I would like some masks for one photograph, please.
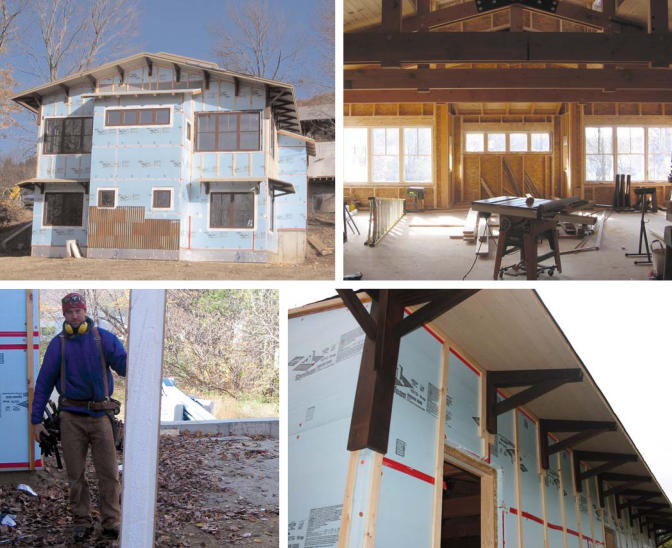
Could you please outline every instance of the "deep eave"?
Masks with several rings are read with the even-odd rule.
[[[95,89],[96,83],[100,78],[108,77],[135,67],[141,62],[146,64],[159,63],[167,64],[176,67],[199,71],[203,73],[207,82],[212,77],[224,77],[236,80],[257,83],[267,86],[269,100],[276,114],[276,121],[279,128],[300,133],[301,131],[298,115],[294,86],[287,83],[260,77],[225,70],[220,68],[214,63],[166,53],[153,53],[143,52],[70,75],[60,79],[20,92],[11,98],[16,103],[34,112],[38,113],[43,97],[57,91],[67,91],[73,84],[86,83]]]

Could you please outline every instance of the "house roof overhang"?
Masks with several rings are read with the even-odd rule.
[[[273,197],[281,196],[287,194],[295,194],[296,192],[294,185],[291,183],[277,179],[271,178],[269,177],[268,181],[269,183],[269,187],[273,193]]]
[[[292,84],[255,76],[224,70],[214,63],[163,52],[155,53],[142,52],[137,54],[73,74],[60,79],[37,86],[14,95],[11,99],[20,105],[36,113],[39,111],[43,97],[57,91],[61,92],[79,84],[85,84],[95,89],[96,83],[99,79],[121,74],[140,65],[146,65],[150,67],[155,63],[171,66],[176,70],[187,69],[203,72],[206,90],[212,77],[216,77],[261,84],[267,87],[270,105],[274,110],[278,126],[282,129],[301,132],[294,88]]]
[[[595,457],[612,454],[622,455],[624,459],[602,476],[612,489],[622,489],[625,497],[641,497],[642,493],[626,493],[627,482],[640,479],[644,482],[637,486],[650,503],[663,505],[655,510],[663,513],[672,511],[670,501],[586,367],[536,292],[532,290],[486,290],[481,290],[434,319],[428,326],[464,359],[484,373],[506,374],[528,370],[555,373],[574,369],[580,378],[579,382],[569,382],[524,405],[523,409],[537,421],[584,421],[610,423],[610,428],[595,436],[589,437],[571,446],[572,451],[584,455],[592,470],[602,465]],[[345,305],[339,297],[290,311],[290,317],[314,313]],[[429,290],[404,290],[407,300],[416,299],[415,303],[406,307],[410,313],[421,309],[421,304],[430,300]],[[358,293],[360,301],[371,300],[378,290],[366,290]],[[526,388],[505,388],[502,392],[509,397],[522,393]],[[555,433],[556,440],[561,442],[572,437],[572,432]],[[651,513],[642,505],[642,514]]]
[[[71,184],[78,184],[82,186],[86,192],[88,192],[89,184],[89,179],[68,179],[46,178],[32,178],[21,181],[17,184],[20,188],[33,189],[37,186],[42,191],[44,191],[45,185],[55,185],[56,187]]]
[[[304,136],[294,132],[285,130],[279,130],[278,134],[282,135],[302,141],[306,143],[306,147],[307,151],[310,156],[316,156],[316,144],[315,140],[311,139],[310,137]]]

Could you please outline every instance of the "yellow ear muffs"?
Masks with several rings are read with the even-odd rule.
[[[77,332],[78,335],[81,335],[87,332],[88,328],[88,323],[85,321],[78,327]],[[72,335],[74,334],[74,330],[72,326],[68,323],[65,323],[65,331],[68,335]]]

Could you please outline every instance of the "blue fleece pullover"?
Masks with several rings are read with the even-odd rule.
[[[101,401],[105,399],[105,394],[100,356],[93,332],[93,321],[86,317],[89,328],[85,334],[69,336],[65,334],[66,390],[63,394],[60,377],[61,355],[61,333],[52,339],[47,348],[35,387],[31,420],[32,424],[42,423],[45,406],[54,388],[62,395],[72,400]],[[126,376],[126,351],[117,337],[106,329],[98,328],[107,365],[107,375],[109,394],[112,395],[114,386],[110,368],[122,376]],[[103,412],[65,406],[64,410],[96,416],[104,416]]]

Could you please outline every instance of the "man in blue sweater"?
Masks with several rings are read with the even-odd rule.
[[[75,541],[84,541],[92,532],[89,489],[85,474],[87,452],[90,446],[98,480],[103,537],[118,538],[121,518],[120,498],[121,492],[112,422],[106,414],[116,406],[109,398],[113,391],[113,379],[110,368],[123,377],[126,373],[126,352],[118,338],[108,331],[93,326],[93,322],[86,314],[86,302],[81,294],[71,293],[62,298],[62,309],[65,319],[62,332],[50,341],[36,383],[31,417],[35,439],[39,442],[41,432],[47,433],[42,423],[45,406],[55,386],[59,394],[61,441],[70,489],[70,503],[74,526],[73,537]]]

